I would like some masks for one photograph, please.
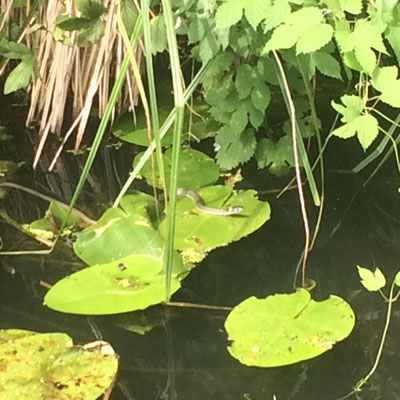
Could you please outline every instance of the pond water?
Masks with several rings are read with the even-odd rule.
[[[42,303],[46,290],[39,281],[54,282],[76,266],[77,261],[66,252],[46,257],[2,257],[0,272],[0,328],[16,328],[48,332],[66,332],[78,343],[86,343],[100,338],[109,342],[120,356],[118,379],[111,398],[115,400],[129,399],[236,400],[334,400],[346,395],[361,377],[366,375],[374,361],[379,344],[385,318],[386,304],[378,294],[366,292],[360,284],[355,265],[381,268],[390,280],[400,267],[400,247],[398,193],[399,180],[381,172],[365,189],[361,185],[363,180],[358,176],[328,172],[326,178],[327,190],[324,215],[319,236],[308,262],[308,275],[318,282],[312,296],[317,300],[336,294],[349,302],[356,314],[356,326],[350,337],[317,358],[286,367],[264,369],[244,366],[230,356],[226,349],[228,343],[224,325],[227,312],[166,307],[155,307],[163,317],[161,324],[143,336],[124,329],[119,316],[89,317],[64,314],[47,309]],[[271,203],[272,219],[255,233],[225,248],[215,250],[184,280],[182,289],[171,300],[218,305],[233,306],[249,296],[265,297],[272,293],[291,293],[294,274],[304,242],[296,191],[292,191],[277,199],[270,194],[260,195]],[[377,371],[359,395],[363,399],[400,399],[400,382],[398,340],[400,332],[400,321],[397,302],[395,303],[393,317],[382,359]],[[8,225],[0,221],[0,235],[7,238],[5,244],[17,249],[24,244]],[[314,219],[316,212],[309,203],[310,217]]]

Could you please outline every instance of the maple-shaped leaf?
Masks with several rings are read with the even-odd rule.
[[[395,66],[389,66],[387,67],[377,68],[374,73],[371,82],[372,86],[376,89],[381,92],[379,99],[384,102],[394,107],[400,107],[400,80],[397,79],[398,73],[398,68]]]
[[[378,134],[378,121],[371,114],[361,114],[364,108],[364,105],[361,99],[356,96],[345,95],[341,97],[343,105],[332,102],[332,107],[342,115],[341,121],[346,123],[344,125],[334,130],[332,134],[341,138],[346,139],[356,135],[363,149],[366,150],[371,144]]]
[[[364,71],[370,75],[373,73],[377,63],[377,57],[373,49],[386,54],[387,52],[383,42],[382,35],[377,25],[366,19],[360,19],[355,23],[354,30],[351,32],[349,24],[345,21],[341,21],[336,28],[335,37],[338,42],[339,47],[343,53],[350,52],[354,53],[356,59],[363,71]]]
[[[263,53],[268,52],[272,50],[287,49],[296,44],[296,54],[306,53],[310,53],[320,49],[331,40],[333,33],[333,28],[324,22],[324,17],[322,11],[316,7],[304,7],[285,18],[284,23],[276,28],[273,33],[270,40],[266,44]]]

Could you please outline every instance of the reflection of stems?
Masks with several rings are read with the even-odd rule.
[[[177,307],[188,308],[205,309],[209,310],[226,311],[230,311],[234,308],[231,307],[200,304],[186,302],[164,302],[163,304],[167,306]]]
[[[337,400],[343,400],[360,391],[363,386],[367,383],[370,378],[375,372],[379,364],[387,334],[389,328],[391,316],[392,308],[392,303],[397,300],[398,296],[397,294],[394,298],[393,293],[395,285],[395,280],[393,280],[390,290],[389,297],[387,300],[388,304],[385,323],[380,343],[376,357],[373,365],[367,375],[359,380],[352,391],[345,396]]]

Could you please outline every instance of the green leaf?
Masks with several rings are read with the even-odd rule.
[[[333,29],[330,25],[326,24],[320,24],[307,31],[302,33],[297,42],[296,49],[296,53],[299,54],[303,53],[306,54],[311,53],[320,49],[328,43],[331,39],[333,35]]]
[[[78,41],[77,39],[78,46],[82,46],[80,47],[86,46],[88,42],[94,44],[96,44],[104,32],[104,22],[99,19],[98,19],[91,22],[89,27],[81,32],[78,36]]]
[[[220,5],[217,10],[215,17],[216,27],[220,29],[228,28],[237,23],[241,18],[243,14],[243,0],[228,0]]]
[[[387,67],[377,68],[374,73],[371,82],[374,88],[381,92],[379,98],[381,101],[390,105],[393,107],[400,107],[400,80],[397,79],[398,73],[398,68],[395,66],[391,66]]]
[[[35,61],[33,57],[29,57],[27,58],[23,58],[21,62],[10,72],[6,80],[4,87],[4,94],[8,94],[17,90],[23,88],[27,86],[30,80],[31,75],[34,69],[34,61]]]
[[[296,49],[297,54],[304,53],[309,53],[318,50],[328,43],[331,39],[333,34],[333,28],[329,25],[324,23],[323,15],[321,10],[315,7],[305,7],[291,14],[284,20],[284,24],[276,28],[273,33],[271,39],[267,42],[263,52],[269,52],[270,50],[285,49],[290,48],[297,42]]]
[[[372,49],[373,48],[378,51],[387,54],[382,38],[381,32],[378,29],[373,23],[365,19],[361,19],[356,22],[352,35],[354,38],[354,50],[356,58],[365,71],[371,76],[377,64],[376,56]]]
[[[358,272],[361,280],[361,284],[369,291],[378,291],[386,285],[386,281],[385,277],[379,268],[377,268],[373,271],[363,267],[357,266]]]
[[[283,49],[288,49],[295,45],[297,41],[299,36],[299,32],[295,27],[288,25],[279,25],[274,31],[270,40],[266,44],[263,50],[264,54],[272,50]]]
[[[400,271],[396,273],[394,280],[396,286],[400,287]]]
[[[247,126],[248,122],[248,118],[247,111],[243,109],[236,109],[232,114],[230,122],[229,127],[233,133],[239,134],[244,131]]]
[[[235,307],[228,316],[225,322],[225,326],[231,343],[228,349],[229,353],[243,364],[250,366],[265,367],[274,367],[288,365],[313,358],[331,349],[333,345],[347,337],[354,327],[355,319],[354,313],[349,304],[339,297],[332,295],[326,300],[318,302],[311,299],[308,291],[303,288],[292,294],[278,294],[269,296],[263,300],[253,297],[248,298]]]
[[[287,135],[281,138],[277,143],[269,139],[261,139],[258,144],[255,156],[257,162],[258,168],[263,168],[268,167],[269,171],[272,173],[278,174],[289,167],[294,165],[293,147],[291,137]]]
[[[237,69],[235,82],[235,86],[238,94],[238,99],[243,99],[249,96],[252,90],[253,84],[253,68],[249,65],[243,62]]]
[[[120,209],[115,208],[111,208],[106,210],[102,217],[93,225],[76,234],[77,238],[74,244],[74,250],[77,256],[83,260],[87,264],[91,265],[109,262],[133,254],[142,254],[160,257],[163,251],[164,241],[151,225],[147,213],[143,214],[139,219],[136,215],[134,219]]]
[[[178,174],[178,186],[180,186],[191,189],[195,189],[200,187],[214,184],[219,177],[220,171],[214,160],[204,153],[189,147],[182,147],[180,156],[180,160]],[[155,171],[151,162],[149,159],[144,166],[141,171],[142,176],[144,177],[149,185],[160,188],[162,187],[160,175],[159,175],[158,171]],[[170,147],[164,154],[163,159],[167,187],[169,187],[170,171],[172,160],[172,151]],[[135,158],[133,164],[135,166],[142,155],[140,152]]]
[[[70,31],[79,30],[90,27],[91,22],[90,20],[86,18],[75,17],[71,17],[66,19],[65,19],[58,23],[57,22],[57,27],[63,30]]]
[[[400,26],[390,26],[385,33],[385,36],[393,50],[396,55],[397,60],[400,64]]]
[[[166,29],[164,19],[164,15],[160,14],[152,18],[150,22],[151,46],[151,50],[154,55],[158,52],[161,53],[167,48],[167,40]]]
[[[271,93],[269,88],[266,84],[262,83],[259,83],[258,85],[254,87],[251,93],[251,99],[253,104],[256,108],[262,112],[264,112],[268,105],[269,105],[271,97]]]
[[[93,315],[101,315],[112,314],[144,309],[152,305],[160,303],[165,300],[165,277],[159,274],[162,268],[162,255],[160,258],[147,255],[137,255],[122,258],[106,264],[97,265],[83,269],[59,281],[49,290],[44,299],[44,303],[49,307],[58,311],[76,314]],[[176,278],[172,278],[171,285],[171,294],[179,290],[180,284]]]
[[[214,21],[208,18],[204,18],[202,21],[204,29],[204,36],[200,42],[199,47],[199,53],[201,60],[204,64],[213,58],[218,52],[221,46],[220,42],[217,39],[215,32],[215,28]]]
[[[340,64],[332,55],[325,52],[321,50],[322,51],[317,51],[311,54],[313,60],[317,69],[323,74],[329,77],[334,78],[341,80],[340,69]]]
[[[229,170],[249,160],[253,155],[257,145],[254,131],[250,129],[240,133],[235,133],[231,131],[229,127],[223,127],[217,134],[215,142],[217,151],[216,157],[218,164],[221,168]]]
[[[0,53],[3,57],[11,59],[17,59],[30,58],[34,57],[32,52],[25,44],[21,43],[12,42],[4,41],[0,41]]]
[[[270,1],[266,0],[243,0],[244,9],[244,13],[247,20],[255,31],[260,22],[264,19],[267,14],[268,10],[268,6],[270,5]]]

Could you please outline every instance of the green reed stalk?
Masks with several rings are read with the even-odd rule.
[[[172,265],[174,249],[175,219],[176,193],[181,140],[183,127],[184,111],[184,101],[182,79],[182,75],[180,67],[179,56],[177,41],[175,32],[173,15],[171,5],[169,0],[162,0],[170,58],[175,108],[176,112],[176,116],[174,124],[172,150],[170,181],[169,194],[169,204],[167,208],[167,224],[168,228],[164,261],[164,271],[166,278],[166,301],[170,300],[170,290],[172,270]]]
[[[144,52],[146,65],[146,69],[149,92],[152,130],[152,135],[155,139],[156,151],[159,174],[164,191],[162,192],[166,193],[165,173],[164,168],[161,143],[159,119],[155,84],[153,62],[151,37],[150,33],[149,10],[149,0],[142,0],[141,5],[141,9],[143,24]],[[165,203],[167,207],[167,196],[165,196]]]

